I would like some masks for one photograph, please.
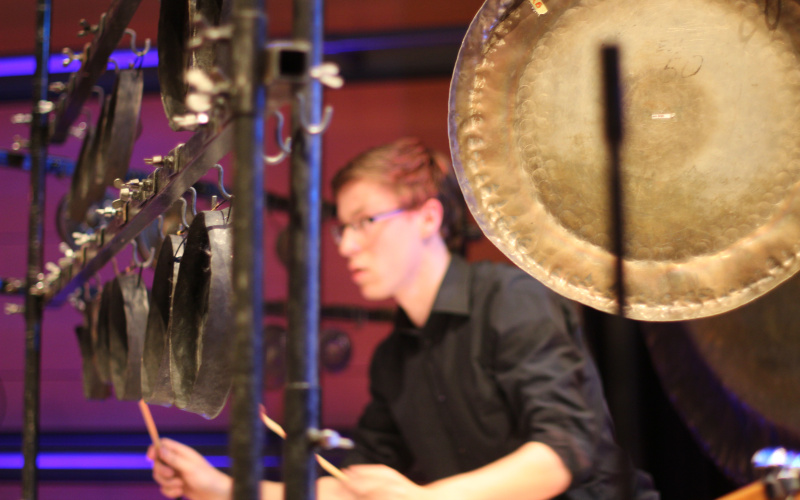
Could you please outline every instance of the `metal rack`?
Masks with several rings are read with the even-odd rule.
[[[233,226],[234,261],[233,266],[236,371],[234,375],[230,441],[235,500],[259,498],[263,428],[258,416],[263,358],[261,267],[263,215],[263,117],[266,100],[270,53],[266,48],[267,18],[263,0],[234,0],[231,20],[233,67],[229,112],[200,128],[189,141],[165,155],[166,161],[138,188],[147,190],[136,199],[122,199],[110,216],[114,219],[59,265],[58,271],[45,276],[42,255],[43,233],[44,180],[48,143],[63,143],[98,77],[104,72],[110,54],[120,41],[141,0],[114,0],[97,26],[87,28],[96,38],[84,47],[81,70],[69,81],[66,91],[55,105],[47,100],[51,0],[38,0],[36,56],[37,60],[30,142],[32,204],[30,213],[28,267],[25,288],[26,353],[23,446],[23,499],[37,499],[41,324],[45,304],[58,305],[79,288],[206,173],[207,169],[231,149],[234,153],[236,209]],[[321,206],[320,188],[321,138],[329,118],[321,120],[321,81],[308,77],[309,70],[322,64],[322,0],[295,0],[294,46],[309,47],[293,55],[301,57],[304,72],[293,75],[292,92],[298,97],[293,103],[291,200],[290,205],[290,294],[287,308],[289,325],[287,408],[288,434],[285,457],[286,499],[314,497],[313,435],[318,426],[317,402],[319,395],[316,348],[319,325],[319,278]]]

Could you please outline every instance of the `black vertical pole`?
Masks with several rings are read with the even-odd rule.
[[[619,430],[618,438],[623,449],[628,452],[637,445],[639,439],[638,422],[635,416],[638,387],[636,360],[633,348],[635,339],[634,324],[625,318],[626,295],[624,278],[625,240],[623,181],[621,169],[620,153],[624,134],[618,49],[614,45],[602,48],[602,58],[605,110],[605,129],[610,157],[610,172],[609,187],[610,193],[612,244],[615,257],[616,293],[618,304],[617,316],[611,318],[607,332],[609,349],[608,356],[610,369],[607,383],[615,389],[609,396],[609,404]],[[619,485],[621,500],[633,499],[633,485],[631,479],[632,466],[626,454],[620,457],[619,469],[621,473]]]
[[[39,0],[37,6],[37,27],[36,46],[37,66],[33,82],[33,108],[30,138],[31,176],[28,259],[25,304],[26,339],[25,352],[23,453],[24,461],[22,476],[23,500],[34,500],[38,497],[37,488],[37,465],[39,430],[41,362],[41,329],[43,313],[43,291],[40,287],[43,276],[43,225],[45,190],[45,169],[47,160],[48,126],[47,92],[48,88],[51,20],[51,0]]]
[[[293,143],[291,163],[290,245],[291,249],[288,318],[286,408],[287,439],[284,454],[284,477],[287,500],[315,499],[316,470],[307,430],[319,428],[319,379],[318,372],[319,288],[321,205],[321,136],[309,134],[299,113],[305,113],[305,121],[315,124],[320,121],[322,91],[320,83],[312,79],[309,83],[295,86],[296,93],[303,98],[293,108],[292,131]],[[310,42],[309,66],[320,65],[323,50],[322,31],[323,21],[321,0],[294,0],[294,40]]]
[[[616,294],[618,302],[618,316],[625,316],[625,302],[626,298],[624,279],[624,239],[623,196],[620,161],[620,152],[623,134],[621,93],[619,77],[618,49],[612,46],[602,48],[602,55],[605,109],[605,131],[610,157],[610,188],[611,224],[613,251],[615,256]]]
[[[229,442],[234,484],[233,495],[234,500],[254,500],[259,498],[259,486],[262,470],[263,425],[259,419],[259,405],[262,396],[263,352],[262,344],[263,204],[263,116],[266,90],[263,83],[264,63],[263,53],[266,39],[266,17],[263,0],[235,0],[233,6],[233,38],[232,42],[233,72],[233,104],[235,191],[233,223],[233,271],[235,339],[233,347],[234,365],[231,425],[229,435]]]

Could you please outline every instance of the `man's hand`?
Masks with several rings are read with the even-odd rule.
[[[153,477],[160,486],[162,494],[170,498],[176,498],[184,496],[191,500],[230,500],[232,493],[232,481],[230,477],[216,469],[200,454],[192,448],[172,440],[164,438],[160,440],[161,446],[157,449],[152,444],[147,453],[148,458],[154,461],[153,472]]]
[[[381,465],[355,465],[344,470],[349,479],[346,483],[342,483],[344,487],[351,491],[357,500],[428,500],[434,498],[428,490],[414,483],[392,468]]]

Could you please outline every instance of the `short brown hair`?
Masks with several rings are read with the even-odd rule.
[[[369,180],[377,182],[391,189],[397,194],[405,208],[417,208],[430,198],[437,198],[445,208],[440,233],[451,252],[463,253],[465,204],[464,199],[454,175],[448,157],[440,152],[427,148],[418,138],[403,138],[394,142],[373,148],[357,156],[336,173],[332,181],[333,194],[335,198],[346,184],[359,180]]]

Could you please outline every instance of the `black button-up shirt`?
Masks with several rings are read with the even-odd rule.
[[[615,475],[620,458],[596,369],[584,347],[572,305],[515,267],[493,263],[470,264],[454,255],[435,300],[430,317],[422,329],[414,327],[404,312],[399,309],[394,331],[377,348],[370,367],[370,400],[354,434],[356,446],[345,463],[383,463],[424,483],[479,468],[510,453],[529,440],[551,446],[572,473],[573,483],[563,499],[619,499]]]

